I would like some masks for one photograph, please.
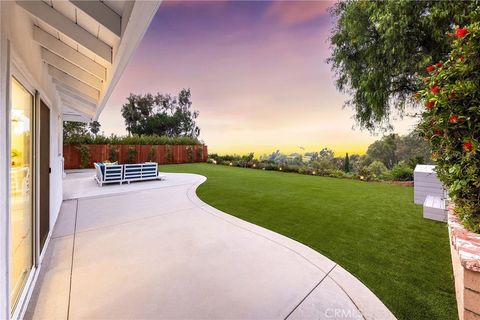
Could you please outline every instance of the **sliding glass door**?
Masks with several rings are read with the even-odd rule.
[[[11,234],[10,242],[11,246],[10,301],[13,310],[20,296],[25,285],[33,265],[33,227],[34,223],[33,218],[33,143],[34,139],[33,130],[33,115],[34,97],[23,85],[12,77],[11,116],[11,163],[10,176],[11,180],[10,199],[10,212]]]

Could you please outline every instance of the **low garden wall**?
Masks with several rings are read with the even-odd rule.
[[[64,166],[65,169],[93,168],[93,162],[117,161],[121,164],[126,163],[139,163],[151,161],[161,164],[174,164],[198,162],[206,162],[208,155],[207,145],[121,145],[93,144],[77,145],[67,144],[63,146]]]
[[[450,243],[452,262],[455,281],[455,286],[459,319],[462,320],[480,320],[480,235],[466,230],[461,223],[456,215],[452,214],[452,208],[449,208],[448,219],[448,224]]]

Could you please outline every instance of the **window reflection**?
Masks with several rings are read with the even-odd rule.
[[[33,264],[33,222],[32,171],[33,167],[32,162],[33,140],[32,131],[33,96],[14,78],[12,78],[12,97],[11,120],[11,167],[10,174],[11,180],[10,203],[11,209],[10,213],[11,229],[11,281],[10,296],[12,308],[14,307],[21,293]]]

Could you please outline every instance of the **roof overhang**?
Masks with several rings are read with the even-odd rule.
[[[47,66],[48,72],[56,89],[59,101],[63,108],[63,116],[65,120],[86,122],[98,119],[129,61],[144,35],[162,0],[152,1],[139,1],[93,0],[67,1],[45,0],[43,1],[17,1],[18,5],[31,14],[34,40],[41,48],[42,59]]]

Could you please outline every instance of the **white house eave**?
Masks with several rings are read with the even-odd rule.
[[[32,16],[33,28],[33,40],[40,45],[41,58],[46,65],[46,69],[56,89],[58,100],[64,109],[64,120],[77,119],[73,121],[90,121],[99,117],[128,63],[148,28],[162,0],[152,1],[125,1],[123,12],[113,10],[105,3],[99,0],[83,1],[72,1],[60,4],[54,2],[49,4],[42,1],[27,1],[17,0],[16,4]],[[102,33],[96,31],[102,29]]]
[[[60,32],[66,36],[89,50],[107,63],[112,63],[112,47],[100,40],[96,37],[51,7],[46,3],[42,1],[17,1],[17,3],[27,11],[34,16]]]
[[[124,71],[128,63],[141,41],[162,1],[158,1],[135,1],[130,13],[128,16],[124,16],[123,19],[128,19],[128,22],[122,21],[126,24],[118,50],[117,54],[114,60],[113,68],[108,77],[106,88],[101,95],[95,118],[97,121],[115,87]]]

